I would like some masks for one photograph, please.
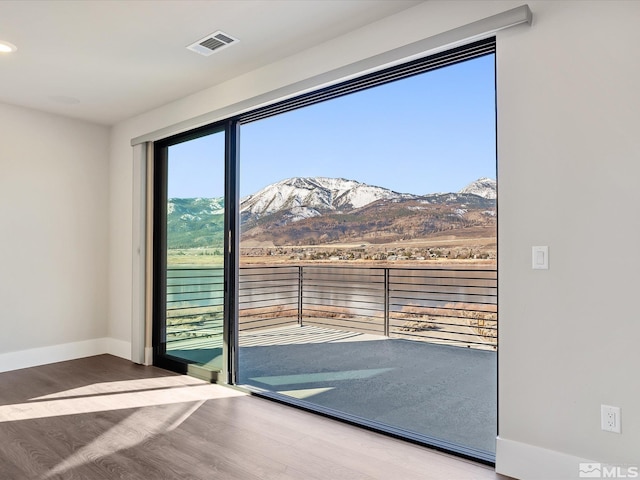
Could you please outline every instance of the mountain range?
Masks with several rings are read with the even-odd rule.
[[[304,178],[297,177],[288,179],[269,185],[258,192],[241,200],[241,222],[245,223],[271,214],[284,213],[287,221],[294,221],[319,216],[327,212],[348,212],[382,199],[407,198],[414,197],[409,194],[399,194],[388,189],[341,178],[328,178],[324,177]]]
[[[458,192],[421,195],[402,193],[352,180],[322,177],[304,178],[295,177],[269,185],[258,192],[241,199],[240,206],[242,241],[248,244],[272,243],[276,245],[309,245],[345,241],[365,241],[376,243],[428,236],[438,232],[475,227],[495,227],[496,182],[486,177],[476,180]],[[190,248],[221,244],[223,223],[223,199],[170,199],[168,209],[169,248]]]
[[[224,198],[172,198],[168,200],[167,211],[167,245],[168,249],[207,247],[223,244],[224,234]]]

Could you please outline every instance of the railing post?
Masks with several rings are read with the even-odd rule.
[[[390,332],[389,325],[389,286],[389,268],[384,267],[384,335],[388,337]]]
[[[298,284],[298,322],[299,326],[302,326],[303,300],[303,267],[299,265],[298,270],[299,275]]]

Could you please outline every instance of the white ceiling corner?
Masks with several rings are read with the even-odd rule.
[[[110,125],[304,50],[420,3],[421,0],[139,0],[116,1],[103,0],[2,0],[0,4],[0,39],[14,43],[18,48],[17,52],[0,57],[0,102],[23,106],[103,124]],[[237,44],[207,58],[186,50],[186,46],[219,29],[240,40]]]

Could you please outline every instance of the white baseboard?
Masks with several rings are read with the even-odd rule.
[[[153,348],[151,347],[145,347],[145,352],[144,350],[145,356],[144,361],[144,365],[149,366],[153,364]]]
[[[521,480],[556,480],[578,479],[580,463],[595,463],[594,461],[539,447],[498,437],[496,445],[496,472],[505,475]]]
[[[31,349],[4,353],[0,353],[0,372],[3,372],[42,365],[102,354],[109,354],[127,359],[131,358],[131,346],[129,342],[106,337],[88,340]]]
[[[128,342],[108,337],[109,338],[105,338],[106,342],[106,353],[128,360],[131,360],[131,342]]]

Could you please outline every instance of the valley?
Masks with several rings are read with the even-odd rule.
[[[420,195],[401,193],[344,179],[321,178],[296,178],[283,180],[241,200],[241,227],[240,252],[242,264],[305,263],[353,263],[384,264],[391,262],[426,265],[435,263],[496,264],[496,196],[495,181],[485,178],[473,182],[459,192]],[[171,199],[168,207],[169,259],[170,264],[213,264],[222,262],[224,212],[222,199]]]

